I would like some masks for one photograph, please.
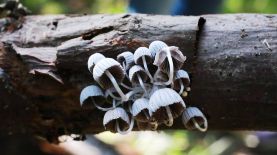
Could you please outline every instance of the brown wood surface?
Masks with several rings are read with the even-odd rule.
[[[21,28],[12,32],[6,31],[0,33],[0,80],[0,110],[1,124],[0,128],[1,134],[28,133],[37,134],[51,137],[66,133],[97,133],[103,131],[102,120],[104,113],[81,108],[79,104],[79,95],[82,88],[94,82],[85,65],[90,54],[100,52],[109,57],[115,57],[118,53],[128,50],[132,51],[141,46],[148,46],[153,40],[161,40],[170,45],[178,46],[187,58],[184,68],[189,72],[192,80],[191,86],[192,90],[188,97],[185,101],[187,105],[199,107],[208,117],[209,130],[277,130],[277,38],[277,15],[238,14],[228,15],[178,16],[137,15],[122,14],[118,15],[79,15],[29,16],[25,17]],[[174,122],[172,129],[184,129],[180,119]]]

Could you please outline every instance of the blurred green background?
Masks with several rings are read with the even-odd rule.
[[[275,0],[223,0],[222,8],[222,12],[225,13],[236,13],[240,12],[251,13],[271,13],[269,14],[277,13],[277,1]]]
[[[63,13],[68,14],[76,13],[80,14],[85,13],[89,14],[104,13],[119,13],[126,12],[126,10],[128,2],[127,0],[21,0],[20,2],[28,8],[35,14],[59,14]]]
[[[59,14],[64,13],[68,14],[77,13],[79,14],[84,13],[90,14],[101,13],[123,13],[127,11],[128,4],[128,0],[21,0],[21,2],[35,14]],[[251,13],[277,13],[277,0],[223,0],[222,4],[220,11],[223,13],[236,13],[240,12]]]

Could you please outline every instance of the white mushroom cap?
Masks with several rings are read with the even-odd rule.
[[[167,88],[162,88],[153,93],[149,101],[149,110],[153,112],[157,111],[160,107],[168,106],[176,103],[181,104],[184,108],[186,107],[184,102],[180,95],[175,91],[173,89]]]
[[[93,73],[93,69],[96,63],[105,58],[105,56],[99,53],[96,53],[92,54],[89,58],[87,63],[88,67],[88,70],[92,73]]]
[[[185,57],[181,51],[180,51],[178,47],[174,46],[170,46],[169,48],[174,64],[174,65],[176,69],[180,69],[183,65],[186,59],[186,55]]]
[[[176,80],[182,80],[183,84],[186,86],[188,86],[190,82],[190,79],[188,73],[184,70],[179,70],[176,72],[175,79]],[[177,83],[176,81],[175,83],[179,85],[178,81]]]
[[[117,123],[122,123],[124,124],[119,124],[120,126],[122,125],[125,127],[123,128],[128,128],[130,123],[130,121],[129,117],[127,113],[123,108],[119,107],[116,108],[111,110],[110,110],[106,112],[103,119],[103,123],[104,127],[111,131],[115,132],[116,131],[115,124],[115,120],[122,120]]]
[[[158,122],[162,122],[167,119],[167,117],[166,113],[164,109],[166,109],[163,107],[169,106],[172,113],[173,118],[179,117],[186,107],[184,102],[180,95],[175,91],[173,89],[167,88],[161,88],[163,89],[158,89],[158,90],[154,92],[150,98],[149,103],[149,107],[148,107],[151,114]]]
[[[94,85],[92,85],[85,87],[81,92],[80,97],[80,101],[81,107],[86,101],[86,100],[90,98],[91,97],[103,97],[104,99],[104,95],[102,91],[98,86]]]
[[[196,129],[196,128],[200,130],[201,131],[206,131],[207,127],[207,120],[203,113],[196,107],[190,107],[186,109],[183,113],[182,117],[183,123],[187,129]],[[198,127],[196,127],[193,121],[198,124]]]
[[[149,100],[145,98],[140,98],[136,100],[135,101],[132,106],[132,114],[135,118],[136,116],[136,119],[142,121],[146,121],[148,120],[144,113],[143,114],[143,110],[145,110],[148,112],[145,114],[149,115],[148,108],[149,104]]]
[[[136,64],[141,64],[139,65],[143,64],[143,62],[142,57],[145,56],[147,64],[151,63],[152,61],[152,56],[149,49],[145,47],[140,47],[135,51],[134,56],[134,60]]]
[[[128,51],[122,53],[118,55],[117,56],[117,61],[121,64],[123,64],[125,61],[126,67],[126,69],[129,69],[134,63],[134,54]]]
[[[168,47],[167,44],[161,41],[153,41],[149,46],[150,54],[151,52],[152,57],[155,57],[156,53],[157,53],[161,50],[166,47]]]
[[[100,60],[95,66],[93,70],[93,76],[94,80],[98,82],[102,87],[106,88],[110,88],[113,86],[112,83],[105,73],[107,70],[112,74],[117,81],[117,82],[121,82],[124,78],[124,74],[125,74],[122,67],[118,62],[111,58],[107,58]]]
[[[132,112],[133,116],[135,116],[143,110],[146,109],[148,110],[149,100],[145,98],[140,98],[138,99],[133,103],[132,108]]]
[[[182,66],[186,59],[186,58],[179,49],[179,48],[174,46],[170,46],[169,49],[169,51],[171,55],[174,67],[175,70],[179,70]],[[167,49],[163,48],[165,49],[163,49],[156,53],[155,59],[153,64],[157,66],[163,71],[167,71],[169,70],[168,66],[169,68],[168,62],[166,58],[167,58]]]
[[[139,75],[145,83],[146,81],[148,78],[148,77],[145,71],[142,67],[138,65],[135,65],[131,67],[129,71],[129,78],[132,83],[139,83],[137,76],[138,73]]]

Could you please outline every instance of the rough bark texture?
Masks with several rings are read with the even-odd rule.
[[[95,133],[103,131],[102,123],[103,113],[89,109],[82,109],[79,105],[79,95],[82,88],[87,85],[93,83],[92,77],[87,70],[86,63],[89,56],[95,52],[100,52],[109,57],[114,57],[119,53],[127,50],[133,51],[140,46],[147,46],[154,40],[162,40],[171,45],[179,46],[188,59],[184,67],[190,74],[192,78],[192,90],[185,102],[189,105],[196,106],[202,109],[207,116],[210,130],[277,130],[276,122],[277,118],[277,15],[236,14],[232,15],[205,15],[201,17],[191,16],[187,17],[183,16],[172,17],[168,16],[132,15],[119,15],[67,16],[63,15],[49,16],[29,16],[25,17],[22,28],[12,32],[0,32],[1,41],[0,52],[0,98],[1,134],[26,133],[33,133],[51,137],[66,133]],[[174,123],[173,129],[184,129],[180,119]]]

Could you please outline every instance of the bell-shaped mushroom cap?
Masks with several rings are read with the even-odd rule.
[[[136,100],[135,101],[132,106],[132,114],[136,119],[136,120],[144,122],[147,121],[149,121],[149,118],[147,118],[149,115],[148,104],[149,106],[149,100],[145,98],[140,98]]]
[[[86,87],[81,91],[80,98],[80,102],[81,106],[85,105],[89,105],[88,102],[90,102],[89,98],[92,97],[94,98],[95,102],[100,103],[97,102],[104,103],[104,95],[102,91],[98,86],[94,85],[91,85]],[[91,107],[93,107],[95,106],[92,104],[90,104],[94,106]]]
[[[118,55],[117,56],[117,60],[122,66],[123,64],[124,62],[126,66],[126,69],[129,69],[134,63],[134,54],[128,51],[122,53]]]
[[[96,53],[92,54],[89,58],[87,63],[88,67],[88,70],[92,73],[93,73],[93,69],[96,63],[105,58],[105,56],[99,53]]]
[[[186,58],[179,49],[179,48],[174,46],[170,46],[169,49],[169,51],[171,55],[174,67],[174,70],[179,70],[182,66]],[[153,64],[157,66],[163,71],[167,71],[169,70],[169,66],[167,58],[167,50],[168,49],[164,48],[157,53],[156,54],[155,59]]]
[[[184,70],[178,70],[176,73],[175,79],[181,79],[185,85],[189,85],[190,81],[190,79],[188,73]]]
[[[174,64],[176,64],[175,68],[176,68],[180,69],[183,65],[184,61],[185,63],[186,57],[186,55],[185,57],[181,51],[180,51],[178,47],[174,46],[170,46],[169,48],[171,55],[173,59]]]
[[[129,128],[130,122],[130,121],[129,117],[127,113],[123,108],[117,107],[117,108],[107,111],[104,116],[103,123],[104,127],[108,130],[112,132],[117,132],[116,125],[116,121],[118,121],[118,124],[121,129],[125,129]]]
[[[187,129],[193,130],[194,129],[199,129],[201,131],[206,131],[208,126],[206,117],[204,115],[198,108],[194,107],[190,107],[186,109],[185,110],[183,113],[182,117],[183,123]],[[199,126],[197,127],[196,125],[195,127],[195,123]]]
[[[145,81],[149,78],[148,77],[145,71],[142,67],[138,65],[135,65],[131,67],[129,71],[129,78],[132,83],[139,83],[139,80],[137,76],[138,75],[141,77],[144,82],[147,82]]]
[[[167,44],[161,41],[153,41],[149,46],[150,54],[151,52],[152,57],[155,57],[156,53],[157,53],[161,50],[166,47],[168,47]]]
[[[110,72],[117,81],[117,82],[121,83],[124,78],[125,74],[122,67],[118,62],[111,58],[106,58],[101,60],[95,65],[95,66],[93,70],[93,76],[94,80],[98,82],[103,88],[107,89],[113,87],[113,85],[111,81],[105,72],[108,71]]]
[[[185,86],[189,86],[190,82],[190,79],[188,73],[184,70],[178,70],[175,75],[174,85],[174,89],[180,89],[179,79],[180,80],[181,80],[184,85]]]
[[[176,118],[181,115],[185,108],[186,107],[184,102],[180,95],[175,91],[173,89],[167,88],[163,88],[154,92],[150,98],[149,103],[149,111],[151,112],[151,116],[155,118],[159,123],[162,122],[163,122],[168,119],[167,113],[165,107],[168,106],[170,108],[173,118]]]
[[[136,64],[142,65],[143,63],[143,58],[142,58],[144,55],[147,64],[152,63],[152,56],[149,49],[145,47],[140,47],[135,51],[134,56],[134,60]]]

